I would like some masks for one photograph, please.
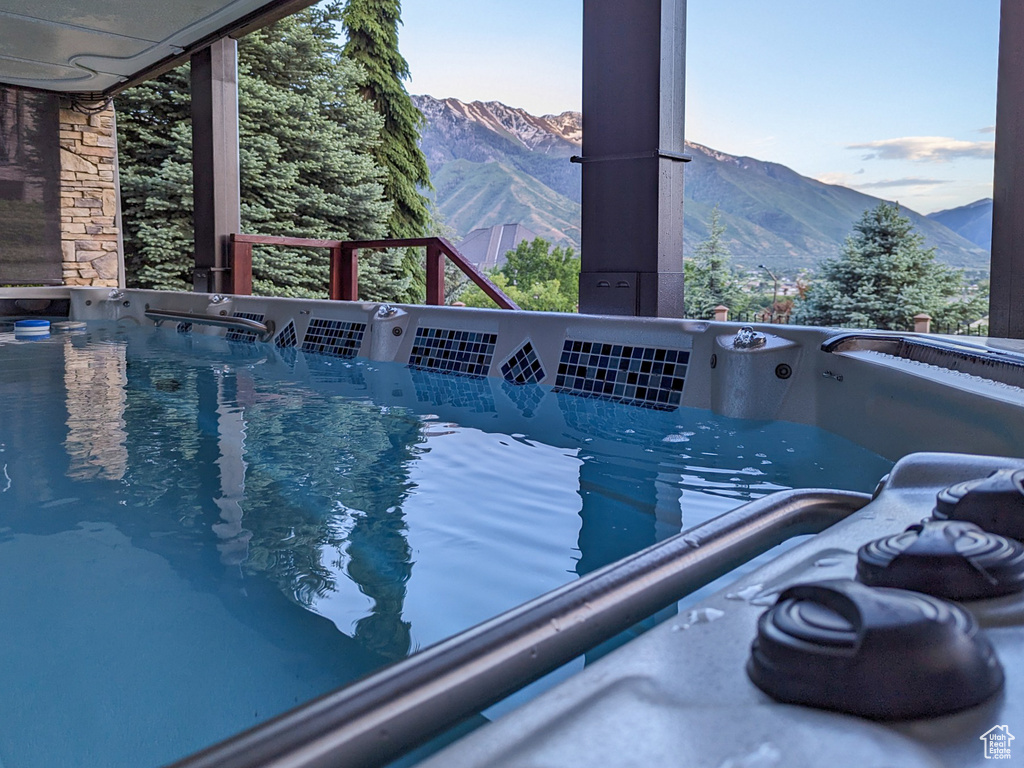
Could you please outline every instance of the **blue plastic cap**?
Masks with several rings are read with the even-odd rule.
[[[31,319],[27,319],[25,320],[20,320],[15,322],[15,329],[36,329],[49,328],[51,322],[47,320]]]

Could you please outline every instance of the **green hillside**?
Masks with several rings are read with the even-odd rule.
[[[552,123],[498,103],[464,102],[416,96],[415,101],[428,120],[420,142],[432,172],[436,204],[446,223],[462,237],[475,228],[519,222],[556,243],[580,247],[580,166],[569,162],[570,155],[579,153],[578,130],[571,141]],[[684,253],[688,256],[707,235],[711,209],[718,205],[734,263],[752,268],[763,262],[779,274],[794,276],[802,269],[812,269],[824,258],[837,256],[854,224],[865,210],[875,207],[881,200],[848,188],[830,185],[805,177],[780,164],[726,154],[695,144],[687,145],[693,160],[685,166]],[[977,272],[988,272],[990,254],[940,222],[903,208],[942,262]]]
[[[459,159],[444,164],[438,168],[433,177],[437,205],[447,225],[464,235],[473,229],[508,223],[521,223],[542,237],[560,245],[570,245],[578,250],[580,242],[580,205],[554,191],[533,177],[503,162],[475,162]]]
[[[991,249],[992,233],[992,218],[993,202],[991,198],[985,198],[960,207],[936,212],[928,215],[929,219],[937,221],[982,248],[987,250]]]
[[[838,255],[853,224],[864,211],[877,205],[879,199],[845,187],[830,185],[802,176],[785,166],[751,158],[726,155],[699,145],[689,145],[693,161],[687,165],[685,176],[685,236],[687,252],[707,236],[708,214],[715,204],[719,204],[729,246],[736,262],[751,265],[768,262],[789,273],[816,265],[822,258]],[[928,246],[935,246],[939,260],[954,266],[973,269],[988,268],[988,253],[936,221],[904,207],[903,211],[925,237]]]

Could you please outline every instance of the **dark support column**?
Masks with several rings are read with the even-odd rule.
[[[1002,0],[1000,24],[993,200],[993,224],[991,262],[990,335],[994,337],[1024,338],[1024,4],[1016,0]]]
[[[681,317],[683,313],[683,172],[684,134],[685,0],[584,0],[583,29],[582,268],[580,279],[580,312],[646,316]]]
[[[237,73],[237,52],[235,39],[223,38],[191,56],[191,78],[193,149],[195,261],[194,286],[195,291],[220,292],[224,290],[224,271],[228,264],[229,236],[240,231],[240,202]]]

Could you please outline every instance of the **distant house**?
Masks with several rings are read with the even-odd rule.
[[[531,241],[538,237],[536,233],[521,224],[511,223],[487,228],[479,228],[472,231],[458,244],[459,251],[472,263],[482,269],[495,269],[500,267],[506,262],[506,253],[516,248],[522,241]]]

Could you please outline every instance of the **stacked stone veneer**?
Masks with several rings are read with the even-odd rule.
[[[62,102],[60,111],[61,201],[61,231],[64,284],[72,285],[117,286],[122,258],[116,217],[117,207],[116,141],[114,115],[112,107],[91,116],[68,108],[69,104]]]

